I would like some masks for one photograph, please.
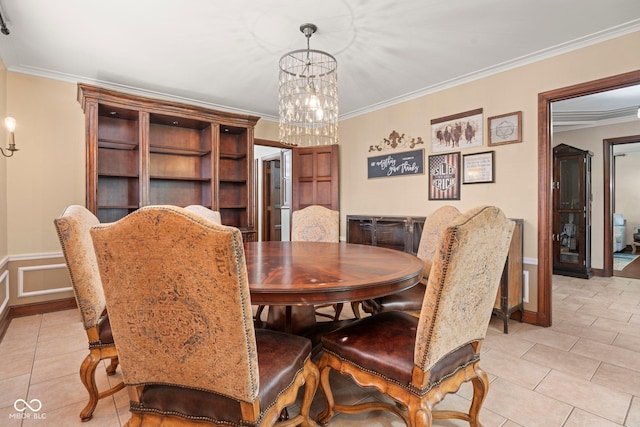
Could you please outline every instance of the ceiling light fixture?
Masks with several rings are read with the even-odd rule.
[[[0,12],[0,32],[5,35],[9,35],[10,33],[10,31],[5,22],[2,13],[1,9]]]
[[[308,23],[300,26],[300,30],[307,39],[307,48],[288,52],[279,59],[279,127],[280,141],[285,144],[302,147],[329,145],[338,143],[338,98],[337,75],[337,60],[331,55],[322,51],[310,49],[309,42],[311,35],[317,31],[317,25]]]

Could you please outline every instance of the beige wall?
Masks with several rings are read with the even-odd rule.
[[[632,34],[507,71],[344,121],[340,122],[341,160],[341,229],[345,228],[345,216],[351,214],[392,214],[427,215],[443,204],[449,203],[463,210],[482,204],[490,204],[500,206],[510,218],[524,218],[524,246],[525,268],[529,273],[530,284],[528,310],[537,311],[537,240],[538,158],[537,99],[538,93],[640,69],[640,55],[633,54],[640,45],[640,31]],[[367,180],[366,158],[375,154],[368,151],[370,145],[379,143],[393,131],[430,141],[430,120],[470,110],[482,107],[486,125],[486,117],[517,111],[523,111],[523,142],[490,148],[486,146],[462,151],[463,155],[491,149],[495,151],[496,182],[491,184],[461,185],[461,200],[442,202],[428,200],[426,175]],[[428,144],[425,150],[425,165],[431,150]]]
[[[10,255],[56,252],[60,251],[52,221],[69,204],[84,204],[85,179],[84,116],[80,105],[76,100],[76,84],[58,81],[9,72],[8,78],[8,104],[21,129],[16,134],[16,145],[21,149],[8,163],[8,249]]]
[[[7,78],[7,110],[17,120],[16,135],[16,146],[20,149],[7,163],[7,221],[6,232],[8,253],[10,257],[10,305],[20,305],[47,300],[53,300],[72,297],[65,271],[60,264],[64,261],[55,255],[61,253],[52,220],[69,204],[84,204],[85,173],[84,120],[82,109],[76,99],[76,84],[9,72]]]
[[[536,281],[535,266],[537,259],[537,93],[603,77],[640,69],[640,55],[630,54],[640,47],[640,32],[632,34],[465,84],[340,122],[341,221],[343,230],[347,214],[427,215],[441,205],[451,203],[463,210],[481,204],[497,204],[511,217],[525,219],[524,252],[532,282]],[[6,252],[18,262],[21,257],[28,259],[41,258],[43,264],[56,264],[60,259],[47,260],[43,254],[58,254],[60,250],[51,220],[71,203],[84,204],[85,143],[83,113],[76,100],[76,84],[9,72],[7,78],[7,108],[18,121],[17,144],[21,151],[6,163],[7,193],[5,199],[7,204],[6,227],[1,228],[2,233],[6,232]],[[451,202],[431,202],[427,200],[427,175],[368,180],[366,166],[369,145],[378,143],[393,130],[429,141],[431,119],[445,116],[477,108],[484,108],[484,117],[515,111],[523,111],[523,143],[495,147],[496,180],[494,184],[461,185],[461,201]],[[256,129],[256,138],[277,139],[277,123],[261,120]],[[12,305],[32,302],[29,298],[17,300],[13,291],[17,285],[12,277]],[[487,151],[487,146],[462,152]],[[51,299],[61,298],[65,293],[52,294]],[[431,150],[428,145],[425,149],[425,161]],[[535,283],[532,284],[531,296],[535,297]],[[535,300],[526,308],[535,310]]]
[[[537,157],[538,153],[537,104],[538,93],[604,77],[640,69],[640,55],[629,55],[640,47],[640,31],[633,34],[508,71],[348,120],[340,122],[341,156],[341,193],[341,208],[342,220],[346,214],[428,214],[447,202],[461,209],[467,209],[479,204],[491,203],[500,206],[509,217],[525,219],[524,240],[524,257],[537,259]],[[430,120],[482,107],[486,125],[486,117],[516,111],[523,111],[523,143],[491,147],[486,146],[461,151],[465,154],[490,150],[495,150],[496,183],[490,184],[461,185],[461,201],[437,202],[427,200],[427,175],[367,180],[366,158],[376,154],[368,152],[369,146],[378,143],[393,130],[430,141]],[[427,143],[425,157],[432,154]]]
[[[275,141],[279,141],[279,129],[278,124],[279,123],[262,119],[258,121],[255,130],[255,137],[257,138]]]
[[[640,120],[624,123],[556,133],[553,136],[553,145],[564,144],[589,151],[593,154],[592,161],[592,220],[591,263],[593,268],[602,270],[604,262],[604,167],[603,140],[613,138],[636,135],[640,135]],[[622,189],[625,185],[630,187],[626,197],[616,197],[616,204],[621,207],[626,204],[635,205],[635,209],[630,207],[623,210],[632,218],[640,219],[640,190],[637,185],[640,180],[640,153],[633,157],[623,158],[628,165],[630,160],[635,159],[635,171],[631,168],[616,171],[637,179],[616,181],[616,190]],[[619,161],[621,167],[625,162]]]

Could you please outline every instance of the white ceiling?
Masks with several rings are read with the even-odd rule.
[[[552,112],[554,132],[559,132],[588,127],[619,123],[638,119],[638,110],[640,106],[640,84],[620,89],[612,90],[556,102],[552,106]]]
[[[87,82],[155,96],[167,96],[195,103],[277,119],[278,59],[287,51],[306,47],[306,41],[299,29],[300,24],[311,22],[318,26],[318,31],[310,40],[311,48],[329,52],[338,59],[340,118],[346,118],[529,62],[640,29],[640,0],[343,0],[181,0],[0,0],[0,6],[11,35],[0,35],[0,56],[9,70],[63,80]]]

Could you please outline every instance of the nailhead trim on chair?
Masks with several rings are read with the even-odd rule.
[[[458,232],[457,228],[452,232],[453,238],[449,242],[446,252],[446,260],[443,265],[441,279],[438,285],[438,289],[436,302],[433,317],[436,318],[438,314],[438,312],[440,305],[440,301],[449,268],[450,263],[451,253],[453,243],[456,239]],[[429,328],[426,339],[427,342],[431,342],[435,326],[435,322],[432,322]],[[426,360],[426,352],[425,352],[423,360],[421,360],[421,364],[420,368],[424,370],[425,366],[431,362]]]
[[[413,394],[423,398],[431,389],[440,385],[444,381],[458,372],[472,364],[478,362],[480,358],[477,353],[472,359],[465,363],[456,367],[456,369],[444,376],[438,381],[433,383],[429,383],[429,387],[421,388],[416,387],[411,384],[403,384],[380,373],[363,367],[362,366],[344,358],[337,354],[324,348],[323,351],[332,355],[341,360],[341,361],[354,366],[363,371],[381,378],[387,382],[395,384]],[[469,345],[468,343],[464,345]],[[462,346],[458,348],[465,347]]]
[[[147,408],[141,403],[130,401],[130,409],[132,412],[151,413],[159,415],[170,415],[190,420],[207,421],[219,424],[223,424],[235,427],[245,427],[249,425],[260,425],[263,417],[266,412],[275,405],[281,395],[286,391],[294,384],[296,379],[304,369],[304,366],[309,359],[308,357],[301,368],[293,376],[291,382],[281,391],[276,395],[276,399],[263,409],[260,414],[255,423],[243,420],[239,423],[216,419],[204,416],[196,416],[188,415],[175,411],[163,411],[153,408]],[[216,393],[200,388],[192,387],[192,389],[201,391],[221,396],[239,402],[238,400],[233,398]],[[181,386],[170,384],[156,384],[156,385],[177,387]]]
[[[95,341],[97,342],[89,342],[89,347],[90,349],[94,348],[98,348],[111,347],[115,344],[111,343],[106,343],[106,344],[99,341]]]

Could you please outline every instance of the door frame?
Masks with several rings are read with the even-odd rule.
[[[551,326],[552,316],[551,308],[552,286],[552,238],[552,193],[551,189],[553,168],[551,104],[554,102],[619,88],[640,84],[640,70],[639,70],[545,92],[538,94],[538,237],[538,306],[534,319],[527,319],[540,326]],[[608,239],[604,238],[604,246],[613,241],[610,233]],[[609,217],[605,211],[605,219]],[[605,209],[610,209],[607,205]]]

